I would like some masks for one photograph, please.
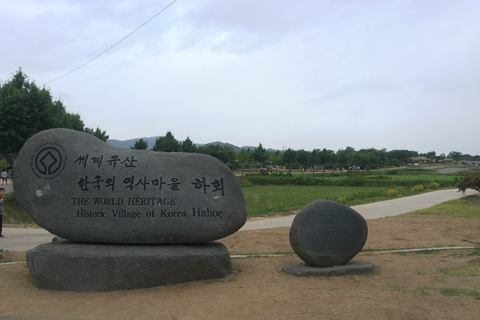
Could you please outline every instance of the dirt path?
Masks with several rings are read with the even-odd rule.
[[[329,278],[299,278],[284,274],[281,270],[284,263],[299,261],[295,256],[232,258],[234,273],[225,279],[193,282],[182,284],[144,289],[106,293],[86,293],[56,292],[36,289],[31,281],[25,263],[0,265],[0,319],[188,319],[430,319],[475,319],[480,311],[480,256],[469,255],[473,249],[419,253],[398,254],[371,252],[360,254],[355,258],[374,263],[377,271],[372,275]],[[480,241],[480,220],[417,215],[413,216],[368,220],[369,235],[365,248],[374,249],[444,246],[472,246]],[[288,238],[289,227],[271,229],[240,231],[222,240],[232,254],[265,254],[283,252],[292,252]],[[24,253],[16,253],[17,258],[24,258]]]

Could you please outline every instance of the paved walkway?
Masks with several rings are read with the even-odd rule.
[[[10,184],[0,184],[0,188],[4,188],[6,193],[14,191],[13,190],[13,184],[9,183]]]
[[[449,189],[425,193],[413,196],[361,205],[350,207],[362,215],[366,219],[374,219],[391,216],[394,216],[422,209],[428,208],[446,201],[460,198],[464,195],[456,189]],[[240,230],[248,230],[274,228],[291,226],[295,215],[285,217],[269,219],[251,222],[247,222]],[[469,189],[465,194],[469,195],[476,193],[474,190]]]
[[[373,219],[390,216],[394,216],[413,211],[428,208],[446,201],[456,199],[462,197],[462,193],[454,189],[449,190],[444,190],[426,193],[418,195],[357,206],[351,207],[358,212],[366,219]],[[51,242],[54,235],[41,228],[3,228],[4,238],[0,238],[0,249],[11,251],[27,251],[41,244]],[[278,218],[274,218],[251,222],[247,222],[240,230],[249,230],[264,229],[282,227],[290,227],[295,215]],[[467,190],[467,195],[474,194],[474,190]]]

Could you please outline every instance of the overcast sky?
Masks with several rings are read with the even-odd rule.
[[[0,0],[0,79],[5,82],[20,68],[39,85],[49,88],[54,98],[62,100],[69,112],[79,113],[87,126],[106,130],[111,139],[122,140],[163,135],[170,130],[179,141],[188,137],[196,143],[220,141],[240,146],[257,146],[260,142],[265,148],[298,150],[355,148],[404,149],[441,154],[456,151],[473,155],[480,154],[478,141],[480,113],[480,2],[476,0],[463,1],[431,0],[326,1],[320,0],[178,0],[148,23],[123,41],[88,64],[60,79],[51,81],[69,72],[105,51],[169,5],[173,0],[148,1],[144,0],[42,0]]]

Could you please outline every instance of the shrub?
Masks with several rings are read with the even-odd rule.
[[[347,200],[347,196],[346,195],[342,195],[338,197],[337,200],[338,202],[343,203],[345,204]]]
[[[428,189],[438,189],[440,186],[440,184],[436,182],[432,182],[430,183],[425,187]]]
[[[302,173],[298,175],[297,174],[294,180],[295,182],[295,184],[300,185],[305,185],[307,180],[306,175],[303,173]]]
[[[364,184],[364,179],[360,177],[355,177],[352,182],[352,186],[363,186]]]
[[[375,175],[367,177],[367,179],[384,180],[392,180],[392,177],[391,177],[384,175]]]
[[[457,185],[460,180],[460,178],[459,177],[455,177],[453,181],[453,185],[456,186],[457,186]],[[460,187],[459,190],[460,192]]]
[[[397,189],[389,189],[383,192],[383,194],[384,196],[389,197],[395,197],[399,195],[400,195],[400,191]]]
[[[419,184],[420,185],[416,185],[410,189],[412,190],[410,191],[416,192],[420,192],[425,190],[423,189],[425,189],[423,185]]]
[[[399,174],[398,170],[389,170],[385,172],[387,173],[385,174],[390,175],[397,175]]]

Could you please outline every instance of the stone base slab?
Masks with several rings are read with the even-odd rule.
[[[27,252],[27,264],[34,284],[40,289],[81,292],[101,292],[144,288],[161,285],[175,284],[198,280],[224,278],[232,273],[230,256],[228,250],[223,244],[216,242],[204,244],[174,245],[124,245],[80,243],[65,241],[58,241],[40,245]]]
[[[304,262],[296,262],[284,264],[282,269],[284,273],[290,274],[295,276],[302,277],[312,276],[319,277],[339,276],[354,275],[361,275],[373,273],[376,267],[371,263],[358,260],[351,260],[343,265],[336,266],[330,267],[316,267],[308,265]]]

